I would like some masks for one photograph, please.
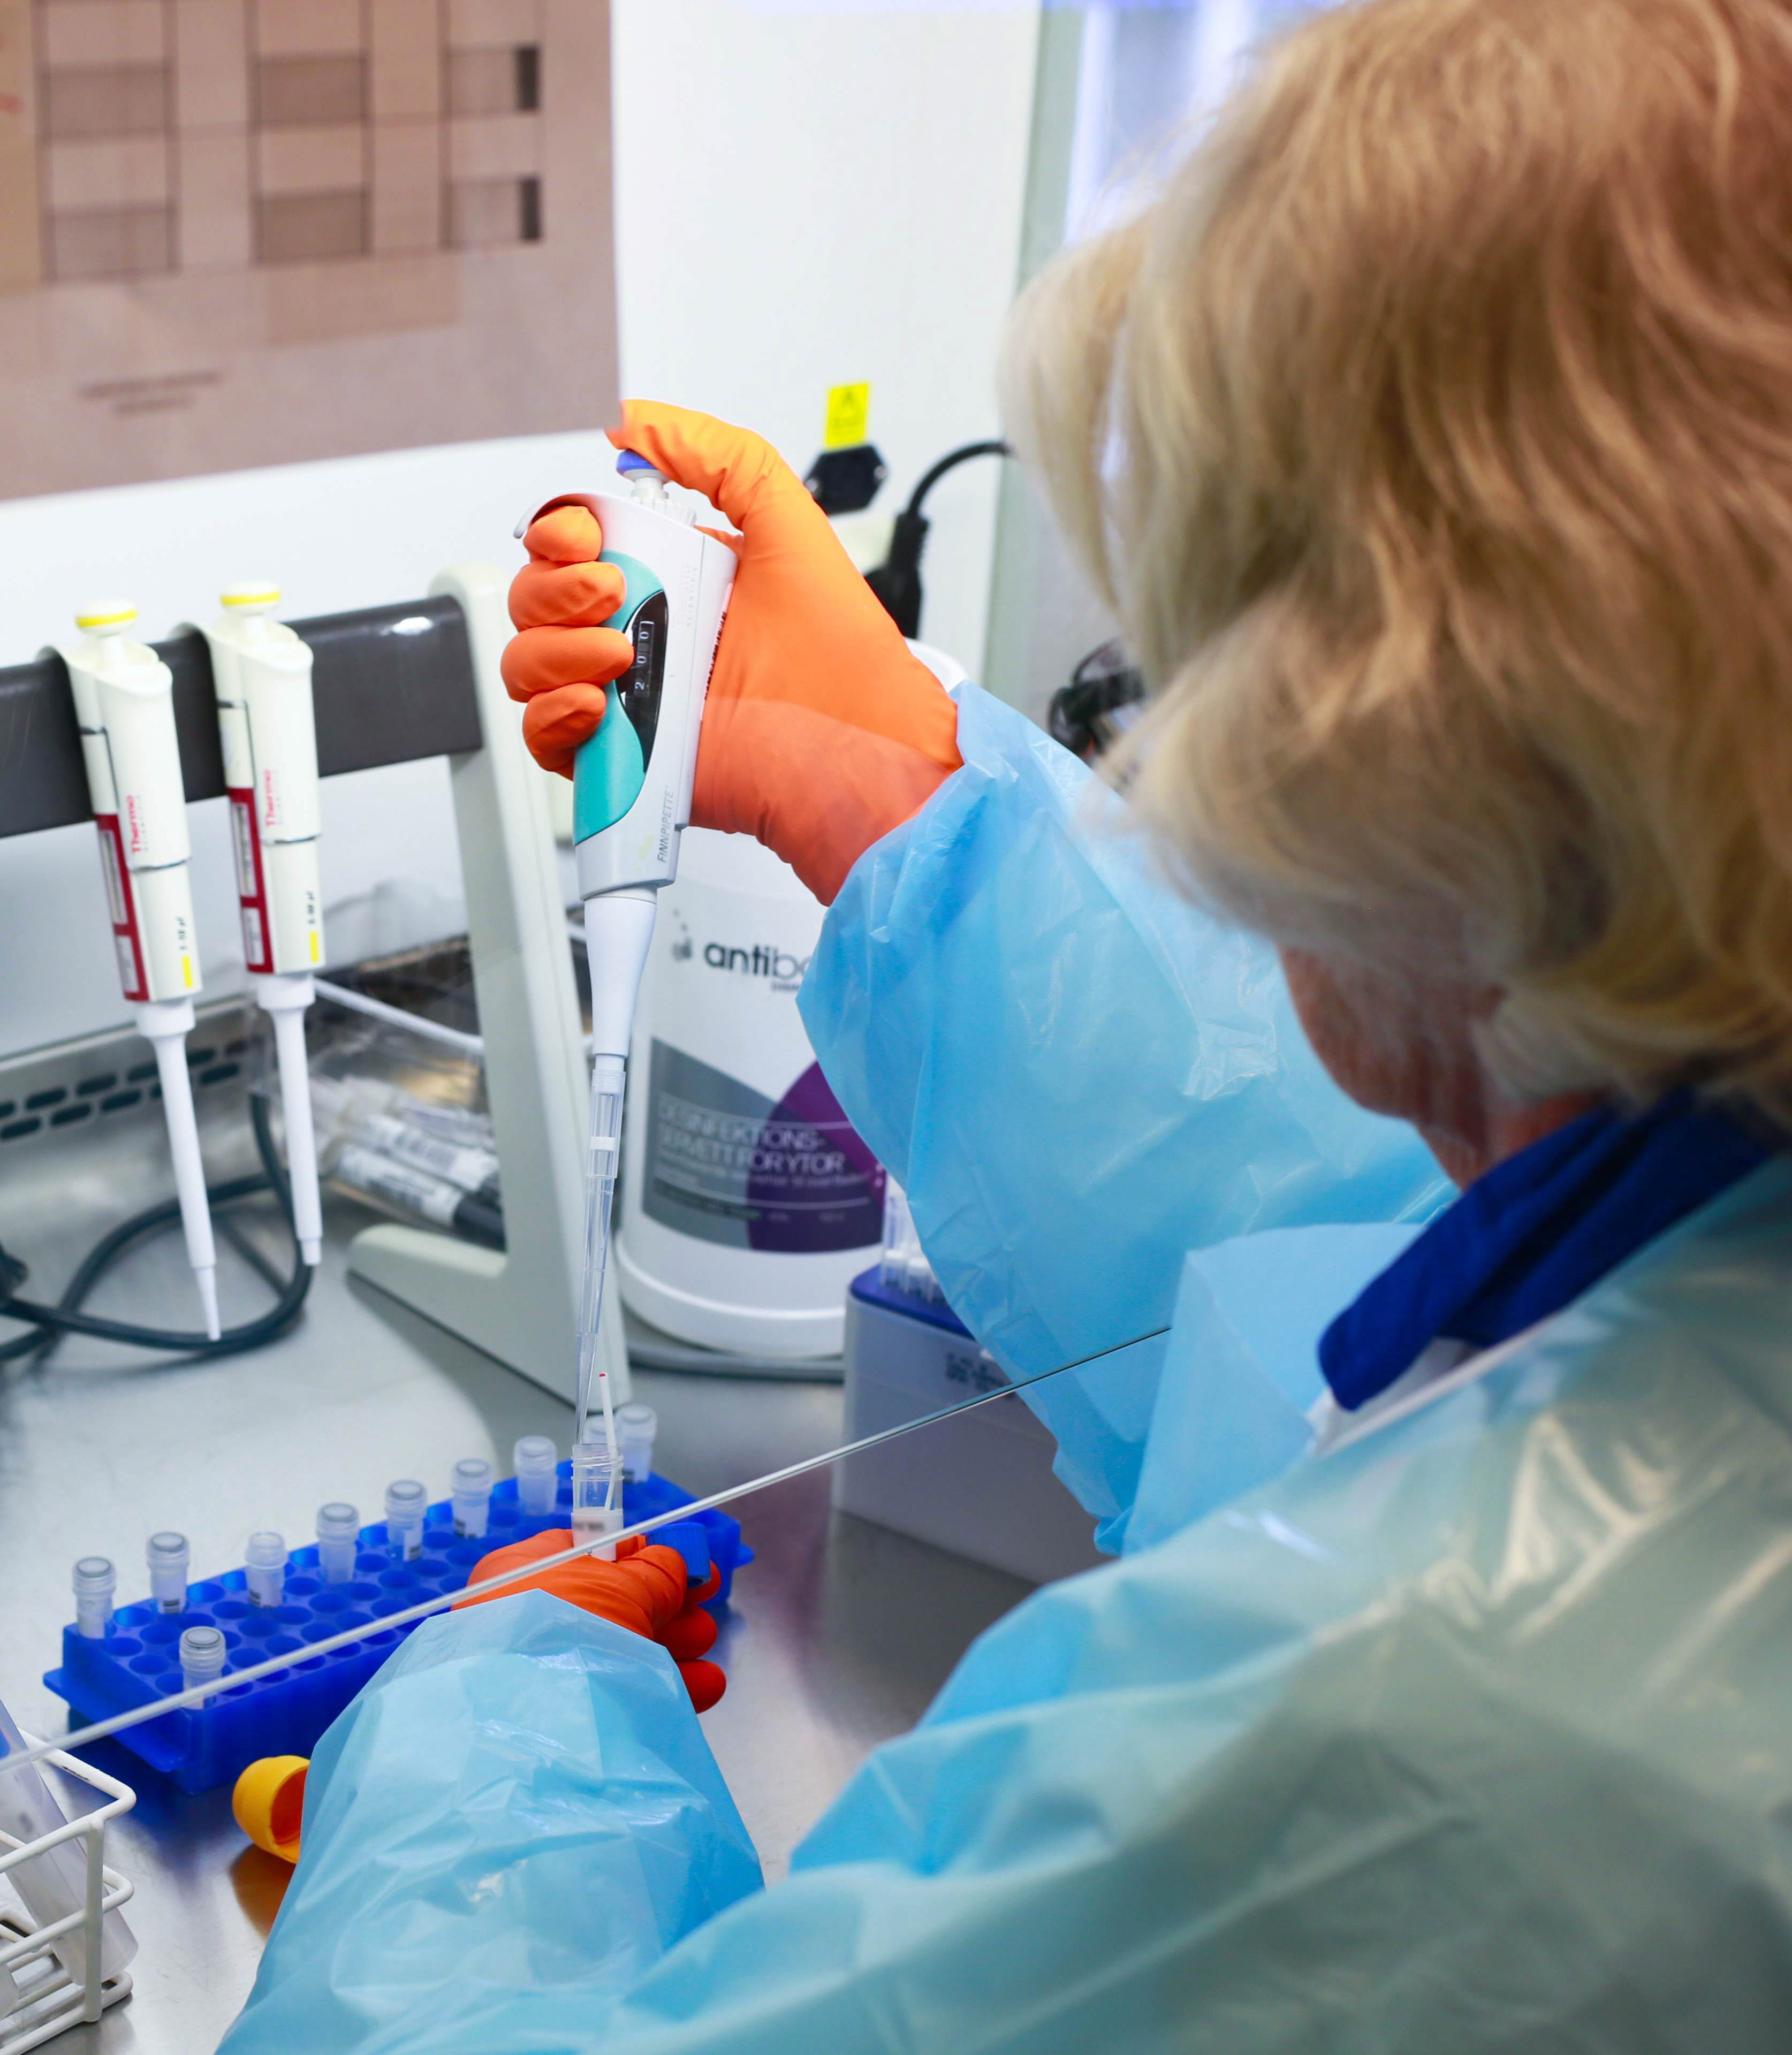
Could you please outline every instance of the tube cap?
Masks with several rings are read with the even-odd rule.
[[[618,456],[615,469],[619,475],[629,476],[644,472],[659,476],[665,475],[652,461],[637,452],[625,450]]]
[[[255,1846],[286,1862],[295,1864],[299,1856],[301,1822],[309,1759],[298,1755],[262,1757],[251,1763],[239,1774],[232,1794],[232,1812],[239,1828]]]
[[[241,582],[225,588],[219,595],[219,604],[227,609],[235,611],[261,610],[278,604],[282,596],[280,588],[272,581],[262,579]]]
[[[677,1552],[685,1562],[689,1581],[693,1588],[708,1578],[712,1565],[708,1530],[700,1521],[669,1524],[653,1532],[649,1538],[653,1543],[670,1547]]]
[[[118,630],[136,621],[138,611],[133,602],[114,597],[105,597],[89,601],[78,608],[74,618],[77,627],[89,633],[107,629]]]

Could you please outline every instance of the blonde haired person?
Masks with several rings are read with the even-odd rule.
[[[1780,2051],[1792,2043],[1792,7],[1778,0],[1363,0],[1294,33],[1138,220],[1064,259],[1027,296],[1009,353],[1009,412],[1156,692],[1121,801],[974,687],[947,698],[882,620],[795,479],[759,439],[678,409],[632,404],[614,436],[709,495],[740,530],[741,571],[705,728],[696,817],[762,836],[834,904],[803,1000],[825,1071],[855,1124],[899,1176],[953,1305],[1018,1378],[1172,1327],[1028,1390],[1117,1563],[1032,1596],[973,1647],[916,1732],[877,1751],[770,1891],[742,1880],[742,1836],[682,1699],[643,1710],[653,1651],[539,1592],[421,1631],[334,1731],[312,1777],[306,1856],[231,2055],[271,2049],[941,2052]],[[534,526],[506,669],[538,757],[564,769],[622,663],[594,523],[562,507]],[[584,1947],[543,1907],[575,1879]],[[1441,1211],[1414,1130],[1464,1190]]]

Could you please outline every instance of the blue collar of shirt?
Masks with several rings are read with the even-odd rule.
[[[1603,1108],[1576,1119],[1496,1166],[1471,1185],[1324,1331],[1319,1347],[1320,1367],[1340,1406],[1353,1410],[1388,1389],[1435,1339],[1452,1338],[1478,1349],[1495,1346],[1565,1307],[1644,1245],[1766,1161],[1774,1149],[1732,1117],[1679,1091],[1638,1118]]]

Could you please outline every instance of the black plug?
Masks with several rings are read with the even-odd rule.
[[[906,639],[918,637],[923,596],[919,565],[930,525],[928,519],[911,508],[896,515],[889,551],[884,562],[866,574],[867,585]]]
[[[1008,456],[1008,447],[999,440],[967,444],[947,454],[922,476],[905,510],[895,517],[891,542],[885,562],[866,575],[867,583],[906,638],[918,636],[923,598],[920,564],[930,524],[920,511],[924,499],[939,479],[961,463],[981,456]]]

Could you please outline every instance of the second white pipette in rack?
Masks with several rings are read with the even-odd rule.
[[[246,962],[257,1001],[273,1021],[295,1233],[306,1264],[319,1263],[322,1230],[303,1015],[314,998],[314,972],[322,959],[318,843],[320,812],[310,649],[291,628],[271,618],[280,591],[265,580],[231,586],[219,596],[223,613],[204,629],[210,648],[233,837]]]

